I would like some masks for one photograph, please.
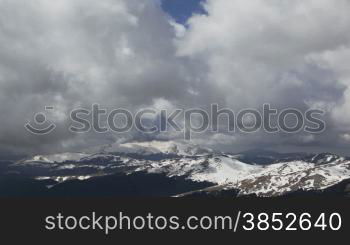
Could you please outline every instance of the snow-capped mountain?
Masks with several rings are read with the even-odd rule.
[[[162,154],[175,154],[181,156],[193,156],[206,155],[210,153],[214,153],[215,151],[209,148],[186,142],[176,141],[178,142],[172,141],[151,141],[147,142],[140,142],[128,143],[112,145],[103,149],[107,152],[113,153],[117,152],[122,153],[133,153],[146,155],[157,154],[161,153]]]
[[[337,156],[328,157],[315,163],[306,161],[295,161],[273,164],[265,167],[257,173],[252,174],[239,181],[236,183],[229,184],[229,188],[234,187],[240,190],[242,194],[256,194],[262,196],[273,196],[280,195],[299,190],[322,190],[339,183],[342,181],[350,178],[350,161],[344,159]],[[334,161],[330,161],[331,158]]]
[[[216,191],[233,189],[238,190],[240,195],[277,196],[301,190],[307,191],[314,190],[323,190],[350,178],[350,160],[333,154],[319,154],[315,155],[303,154],[281,154],[269,152],[254,154],[250,153],[234,154],[223,154],[210,149],[183,142],[148,142],[119,144],[106,147],[100,152],[71,153],[37,156],[23,160],[11,165],[13,171],[17,171],[28,175],[37,180],[55,180],[54,186],[67,181],[76,180],[84,181],[89,179],[112,175],[116,173],[121,173],[128,175],[136,173],[161,174],[170,178],[182,177],[195,182],[210,182]],[[265,159],[272,159],[268,164]],[[265,162],[261,164],[262,155]]]
[[[101,157],[107,157],[114,156],[117,154],[122,154],[126,155],[135,154],[139,155],[146,156],[161,154],[167,155],[186,156],[204,156],[210,154],[215,153],[215,151],[209,148],[186,142],[164,141],[151,141],[149,142],[135,142],[131,143],[117,144],[107,145],[93,149],[91,149],[85,152],[73,153],[70,152],[57,154],[47,155],[37,155],[30,158],[24,159],[18,162],[23,164],[38,163],[61,163],[71,161],[84,161],[90,159]]]

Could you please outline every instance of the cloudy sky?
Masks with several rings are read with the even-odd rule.
[[[132,110],[148,107],[169,109],[198,107],[205,108],[212,103],[238,110],[248,107],[261,108],[264,103],[269,103],[279,109],[291,107],[305,111],[311,108],[317,108],[326,111],[327,130],[321,134],[311,135],[303,132],[291,135],[280,134],[268,135],[261,132],[247,135],[205,134],[199,136],[194,140],[229,151],[237,151],[264,146],[283,151],[330,151],[349,155],[350,137],[350,68],[350,0],[281,0],[208,0],[204,1],[192,0],[59,0],[0,0],[0,154],[4,156],[75,150],[125,140],[178,139],[174,134],[145,136],[131,132],[127,135],[117,135],[112,133],[75,135],[68,131],[69,111],[78,107],[88,107],[97,102],[107,108],[123,107]],[[46,136],[31,135],[22,126],[37,113],[44,110],[46,106],[54,106],[47,116],[58,125],[54,132]]]

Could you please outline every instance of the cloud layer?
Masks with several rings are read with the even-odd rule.
[[[312,150],[319,151],[333,147],[345,152],[349,141],[350,117],[347,113],[350,108],[350,70],[347,65],[350,61],[350,0],[339,0],[336,5],[332,0],[282,1],[207,0],[204,5],[207,14],[198,14],[191,17],[186,26],[176,23],[162,10],[158,1],[152,0],[63,0],[59,1],[41,0],[0,0],[0,111],[1,115],[0,148],[2,153],[20,154],[78,149],[112,142],[123,136],[107,134],[72,135],[67,129],[68,113],[72,108],[88,106],[95,102],[108,107],[125,107],[133,111],[143,107],[163,107],[174,108],[207,107],[211,102],[237,110],[247,107],[261,108],[264,103],[270,103],[277,108],[293,107],[304,111],[310,108],[321,108],[326,111],[328,130],[320,135],[288,135],[278,134],[267,137],[263,132],[252,135],[204,135],[197,140],[220,147],[219,141],[229,150],[258,147],[262,145],[279,146],[288,149],[307,146]],[[45,106],[52,106],[56,109],[49,115],[51,120],[58,124],[58,129],[50,136],[34,136],[25,131],[23,124],[33,118],[34,113],[42,111]],[[155,137],[177,137],[170,134]],[[130,133],[134,139],[140,136]]]

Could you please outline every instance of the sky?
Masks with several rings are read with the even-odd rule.
[[[319,134],[298,133],[294,134],[277,133],[272,135],[262,132],[251,134],[235,134],[215,133],[198,135],[193,140],[200,144],[234,152],[246,149],[265,147],[282,151],[334,152],[349,155],[350,137],[350,70],[348,66],[350,62],[350,4],[349,0],[339,0],[335,5],[333,0],[272,0],[268,1],[254,0],[207,0],[198,5],[198,1],[172,0],[63,0],[59,1],[43,0],[0,0],[0,155],[16,155],[76,151],[99,145],[131,141],[154,140],[177,140],[181,136],[173,132],[146,136],[133,131],[120,135],[112,133],[101,134],[97,133],[73,134],[67,130],[69,122],[69,112],[75,108],[90,108],[92,104],[97,103],[107,108],[126,108],[133,111],[148,107],[160,109],[189,108],[198,107],[206,109],[213,103],[238,111],[244,108],[260,108],[265,102],[280,110],[291,107],[303,112],[316,108],[326,112],[327,129]],[[51,135],[39,136],[28,133],[23,125],[34,118],[35,113],[43,111],[46,105],[54,107],[46,116],[58,126]]]
[[[170,14],[176,21],[177,22],[182,24],[186,24],[187,20],[194,14],[201,13],[199,14],[204,13],[204,10],[201,4],[202,0],[161,0],[161,5],[164,11]]]

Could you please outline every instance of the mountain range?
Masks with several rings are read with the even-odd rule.
[[[311,194],[324,195],[329,194],[349,196],[350,190],[350,159],[329,153],[316,154],[300,153],[279,153],[263,150],[253,150],[237,154],[219,152],[211,149],[186,142],[160,141],[152,141],[110,145],[81,152],[46,155],[38,155],[26,158],[16,162],[2,162],[0,170],[0,196],[32,195],[71,196],[81,195],[86,196],[92,195],[123,196],[173,196],[177,197],[194,196],[227,196],[231,197],[242,196],[275,197],[281,196]]]

